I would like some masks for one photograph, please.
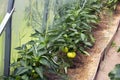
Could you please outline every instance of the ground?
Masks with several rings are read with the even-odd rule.
[[[118,34],[116,34],[112,44],[110,48],[105,56],[103,61],[101,62],[99,70],[97,75],[96,80],[109,80],[108,73],[113,69],[116,64],[120,64],[120,53],[117,52],[117,50],[120,45],[120,26],[117,33]]]

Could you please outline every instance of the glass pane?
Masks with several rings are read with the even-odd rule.
[[[4,40],[5,42],[4,38],[5,34],[4,36],[4,31],[3,33],[0,37],[0,75],[3,75],[3,71],[4,69],[3,70],[4,64]],[[1,22],[4,17],[6,13],[7,5],[8,4],[7,1],[9,0],[0,0],[0,24]]]

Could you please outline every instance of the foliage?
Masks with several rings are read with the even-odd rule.
[[[113,41],[111,44],[111,47],[115,47],[116,45],[117,44]]]
[[[118,52],[120,52],[120,46],[117,51]]]
[[[120,80],[120,64],[115,65],[115,68],[108,74],[110,78],[110,80]]]
[[[120,1],[118,0],[104,0],[103,2],[103,6],[112,10],[115,10],[118,2]]]
[[[67,79],[66,75],[67,71],[67,68],[71,67],[73,64],[74,63],[73,60],[78,53],[81,54],[89,55],[90,54],[86,51],[92,47],[95,41],[95,40],[92,33],[92,29],[96,26],[93,25],[96,24],[99,22],[99,17],[98,15],[102,9],[102,7],[101,0],[76,0],[76,2],[72,4],[66,4],[57,8],[57,12],[55,15],[54,21],[52,26],[50,27],[46,25],[47,23],[46,19],[47,17],[45,13],[43,17],[43,22],[41,25],[40,20],[41,18],[38,10],[36,6],[36,8],[32,8],[30,2],[30,7],[27,7],[26,12],[28,12],[26,15],[28,16],[24,19],[26,19],[28,23],[28,25],[35,26],[40,26],[40,30],[35,28],[35,32],[30,36],[34,38],[34,39],[30,41],[29,41],[21,46],[16,48],[18,50],[19,56],[19,57],[16,62],[15,62],[11,65],[14,69],[10,77],[6,78],[9,80],[47,80],[49,79],[54,80],[51,76],[52,74],[56,78],[63,80]],[[32,9],[34,13],[33,16],[31,13],[33,12],[31,11]],[[47,10],[46,6],[45,8],[45,12]],[[46,5],[48,6],[47,2]],[[31,1],[33,0],[29,0]],[[69,52],[69,56],[68,54]]]
[[[13,78],[13,80],[34,80],[32,79],[39,80],[48,80],[48,74],[56,74],[60,75],[59,74],[57,74],[61,72],[58,70],[62,70],[58,68],[60,68],[60,65],[63,65],[64,67],[65,63],[64,65],[60,62],[56,62],[56,58],[55,60],[56,54],[53,54],[49,52],[50,50],[46,47],[49,45],[46,45],[46,41],[44,39],[40,39],[38,40],[30,41],[22,46],[23,47],[17,47],[16,49],[20,51],[18,52],[20,56],[17,60],[18,61],[14,63],[10,66],[13,66],[15,70],[14,71],[12,74],[13,75],[9,78]],[[40,33],[36,31],[36,33],[32,35],[33,37],[33,35],[39,38],[44,38],[42,37],[36,36],[41,34]]]
[[[81,3],[79,2],[78,2],[79,4],[66,5],[59,9],[58,10],[58,16],[57,14],[55,18],[56,20],[55,25],[56,25],[61,28],[60,29],[59,31],[56,31],[56,33],[63,33],[61,37],[63,45],[68,47],[70,49],[74,51],[79,51],[79,53],[81,53],[89,55],[85,50],[88,49],[93,46],[94,41],[95,41],[92,35],[93,24],[96,24],[99,20],[98,16],[96,15],[99,10],[100,10],[100,6],[96,4],[94,4],[94,1],[91,1],[85,2],[86,0],[83,3],[84,4],[80,6]],[[91,5],[93,6],[90,6]]]

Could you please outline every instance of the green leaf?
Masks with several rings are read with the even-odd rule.
[[[117,51],[118,52],[120,52],[120,46]]]
[[[117,44],[113,41],[112,40],[111,47],[115,47],[116,45]]]
[[[12,67],[19,65],[18,64],[18,62],[15,62],[10,65]]]
[[[81,48],[78,49],[84,54],[90,56],[90,54],[88,52]]]
[[[120,64],[116,64],[114,68],[108,75],[110,79],[111,80],[120,80]]]
[[[76,24],[72,24],[72,26],[74,29],[77,25]]]
[[[28,54],[32,52],[33,52],[34,48],[32,46],[27,52]]]
[[[82,51],[83,53],[89,56],[91,55],[86,51]]]
[[[39,56],[37,55],[38,53],[37,45],[33,45],[32,48],[33,46],[33,55],[35,56]]]
[[[20,75],[25,73],[30,69],[23,67],[18,67],[15,71],[15,75]]]
[[[28,76],[27,75],[23,75],[22,78],[24,80],[29,80]]]
[[[95,41],[95,40],[92,34],[89,35],[89,36],[92,43],[96,42]]]
[[[22,47],[23,50],[26,50],[27,48],[26,44],[23,44]]]
[[[77,32],[77,29],[71,28],[69,28],[70,31]]]
[[[50,62],[46,59],[42,57],[39,62],[43,65],[49,67],[50,69]]]
[[[76,19],[72,16],[70,16],[70,19],[73,21]]]
[[[81,36],[81,40],[84,41],[86,38],[85,34],[81,33],[80,36]]]
[[[71,33],[68,35],[72,37],[76,35],[76,33],[74,32],[72,33]]]
[[[43,34],[37,30],[35,28],[35,33],[31,34],[31,37],[38,38],[41,36],[43,36]]]
[[[75,41],[75,45],[76,44],[80,42],[80,39],[76,39]]]
[[[26,43],[26,44],[30,45],[34,45],[36,43],[34,42],[36,41],[32,40]]]
[[[43,78],[43,68],[42,67],[38,67],[34,69],[36,70],[35,71],[39,74],[40,78],[44,79]]]
[[[98,21],[94,19],[90,20],[91,23],[97,23]]]
[[[94,46],[89,42],[84,42],[85,44],[86,45],[90,47]]]
[[[53,42],[59,39],[64,33],[65,32],[62,32],[59,34],[52,40]]]
[[[38,46],[38,50],[43,49],[47,46],[46,45],[45,42],[41,42]]]
[[[22,50],[22,47],[17,47],[14,49],[18,50]]]
[[[39,38],[39,34],[38,33],[34,33],[33,35],[32,33],[30,37],[37,38]]]
[[[26,62],[22,60],[20,62],[21,66],[25,66],[23,67],[27,66]]]
[[[43,49],[39,50],[37,54],[39,56],[41,56],[47,53],[47,50],[43,50],[45,49],[41,50]]]

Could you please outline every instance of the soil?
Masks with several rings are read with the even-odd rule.
[[[68,73],[70,77],[70,80],[94,80],[98,67],[102,58],[101,57],[105,54],[109,47],[107,46],[110,46],[110,42],[111,43],[113,38],[116,33],[118,27],[120,16],[120,10],[118,7],[117,9],[117,13],[111,17],[112,16],[108,16],[108,14],[101,18],[103,19],[101,21],[97,28],[92,32],[94,32],[94,36],[96,40],[95,44],[93,48],[89,50],[90,55],[91,54],[90,56],[86,56],[81,54],[80,56],[79,54],[79,58],[82,60],[76,64],[79,66],[74,69],[70,69],[69,68]],[[108,80],[106,79],[101,79],[99,76],[98,79],[95,80]],[[110,60],[107,65],[107,66],[111,65],[109,64]],[[108,56],[110,56],[109,54]],[[112,58],[112,55],[111,56]]]
[[[103,61],[101,62],[99,70],[95,80],[110,80],[108,76],[108,73],[114,68],[116,64],[120,64],[120,53],[117,52],[118,49],[120,45],[120,37],[119,39],[120,35],[120,26],[117,33],[117,35],[116,33],[114,40],[113,41],[114,45],[113,43],[105,56]]]

